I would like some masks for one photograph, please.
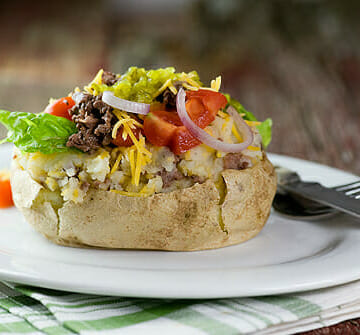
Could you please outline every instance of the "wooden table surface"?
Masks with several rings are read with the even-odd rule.
[[[148,68],[173,65],[180,71],[198,70],[205,83],[221,73],[223,80],[223,88],[239,100],[260,119],[271,117],[273,121],[273,140],[268,151],[319,162],[360,175],[360,24],[357,15],[360,11],[359,1],[335,1],[267,1],[230,3],[217,8],[215,2],[195,1],[173,8],[158,8],[149,12],[129,5],[129,1],[69,1],[42,3],[17,0],[0,4],[0,107],[4,109],[37,112],[43,111],[50,97],[61,97],[77,86],[82,86],[90,81],[100,67],[116,72],[123,72],[131,65],[144,66]],[[342,323],[342,327],[359,330],[359,321]],[[335,334],[336,328],[331,327],[311,334]]]

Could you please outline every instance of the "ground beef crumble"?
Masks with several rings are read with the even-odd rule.
[[[85,93],[74,93],[73,98],[77,104],[71,108],[69,112],[78,129],[78,133],[71,135],[67,143],[67,146],[77,148],[84,152],[92,153],[101,146],[105,146],[110,144],[112,139],[111,134],[113,126],[116,122],[116,118],[112,112],[112,108],[103,102],[101,95],[95,96]]]
[[[251,163],[250,159],[246,157],[241,153],[229,153],[231,154],[227,154],[224,158],[224,169],[231,169],[240,170],[245,169],[249,167]]]
[[[157,98],[158,101],[165,104],[167,108],[175,108],[176,106],[176,95],[168,88],[166,88]],[[183,86],[182,87],[183,82],[179,81],[175,82],[173,84],[177,91],[179,91]]]
[[[157,173],[161,176],[163,183],[163,188],[169,187],[175,179],[176,180],[180,180],[186,177],[175,167],[172,171],[166,171],[164,168],[161,172]]]
[[[118,79],[114,73],[107,71],[103,71],[102,78],[102,83],[108,86],[111,86],[115,84],[118,80]]]
[[[191,179],[193,184],[200,183],[204,183],[206,179],[202,177],[194,175],[189,177],[182,174],[180,170],[176,167],[171,171],[167,171],[164,169],[160,172],[157,174],[161,176],[163,184],[163,188],[167,188],[171,186],[174,181],[186,179]]]

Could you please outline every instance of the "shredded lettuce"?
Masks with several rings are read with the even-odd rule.
[[[256,126],[262,138],[262,142],[265,149],[269,144],[270,144],[272,135],[272,120],[269,118],[259,124],[261,125]],[[228,101],[228,105],[230,105],[234,107],[238,112],[239,113],[243,115],[243,119],[245,120],[252,121],[257,121],[256,117],[249,111],[246,110],[238,101],[234,99],[228,94],[224,94]]]
[[[23,152],[40,152],[45,154],[49,154],[57,152],[62,152],[74,150],[66,146],[68,139],[71,135],[77,132],[77,129],[74,123],[65,118],[54,116],[46,113],[36,114],[21,112],[11,112],[3,110],[0,110],[0,121],[8,130],[7,138],[1,142],[11,142]]]
[[[175,68],[172,67],[162,68],[154,70],[145,70],[144,68],[130,67],[126,73],[122,75],[118,81],[114,85],[110,86],[103,84],[99,84],[94,82],[90,84],[90,88],[96,95],[106,90],[114,92],[114,95],[120,98],[132,101],[146,103],[152,103],[156,97],[156,94],[169,78],[173,82],[179,80],[185,80],[185,78],[190,78],[199,84],[202,85],[196,70],[188,73],[175,73]]]

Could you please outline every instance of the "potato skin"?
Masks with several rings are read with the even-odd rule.
[[[223,170],[222,176],[227,190],[222,198],[213,181],[209,180],[202,184],[196,184],[191,187],[167,193],[161,193],[145,198],[127,197],[113,192],[90,189],[83,202],[78,204],[68,201],[60,208],[56,209],[44,195],[44,188],[30,177],[26,171],[13,168],[11,182],[15,204],[32,226],[50,240],[61,245],[83,247],[146,249],[177,251],[191,251],[218,248],[243,242],[257,235],[263,227],[270,213],[271,205],[276,189],[276,176],[272,165],[264,153],[264,159],[253,167],[243,170]]]

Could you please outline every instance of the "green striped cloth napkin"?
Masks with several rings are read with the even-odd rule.
[[[278,334],[291,334],[331,325],[349,319],[360,317],[360,280],[346,285],[299,294],[250,298],[240,298],[209,300],[182,300],[127,298],[79,294],[31,287],[0,283],[0,334],[48,334],[52,335],[73,334],[120,334],[124,335],[145,334],[197,335],[212,334]]]

